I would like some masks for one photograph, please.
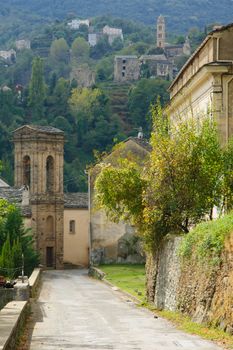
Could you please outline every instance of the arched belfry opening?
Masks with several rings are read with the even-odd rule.
[[[46,191],[49,192],[54,192],[54,160],[52,156],[48,156],[46,162]]]
[[[27,154],[25,157],[24,155],[23,162],[23,184],[26,186],[30,187],[31,179],[31,163],[30,158]]]

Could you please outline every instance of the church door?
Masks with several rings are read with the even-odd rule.
[[[46,250],[46,266],[49,267],[53,267],[54,265],[54,256],[53,247],[47,247]]]

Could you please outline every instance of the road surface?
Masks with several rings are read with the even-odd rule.
[[[189,335],[177,330],[168,322],[160,318],[156,319],[150,311],[138,307],[121,293],[99,281],[89,278],[84,270],[67,270],[63,271],[47,271],[43,273],[43,285],[34,313],[35,322],[30,345],[30,350],[61,350],[65,349],[100,350],[112,349],[117,350],[215,350],[221,350],[216,345],[195,336]]]

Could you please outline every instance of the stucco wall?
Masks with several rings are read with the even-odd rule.
[[[94,209],[91,216],[92,245],[92,261],[94,264],[105,263],[111,263],[116,262],[121,263],[125,262],[134,263],[139,263],[144,261],[144,258],[141,259],[141,255],[137,254],[140,249],[135,244],[134,251],[129,251],[128,246],[132,243],[133,244],[134,231],[133,227],[123,222],[117,223],[111,222],[106,216],[105,212],[101,210],[96,211]]]
[[[69,263],[75,265],[88,266],[89,260],[89,215],[87,209],[65,209],[64,212],[64,262]],[[70,234],[69,225],[70,220],[75,220],[75,232]]]

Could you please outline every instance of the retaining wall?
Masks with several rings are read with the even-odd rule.
[[[174,311],[179,311],[190,316],[195,322],[202,323],[209,323],[214,324],[233,335],[233,237],[232,233],[225,242],[225,246],[221,256],[221,263],[217,265],[199,264],[195,261],[190,260],[186,265],[181,262],[178,252],[182,238],[173,236],[165,238],[156,256],[151,255],[147,257],[147,295],[149,300],[155,303],[156,308]]]
[[[5,306],[0,312],[0,350],[15,350],[19,336],[27,316],[28,308],[28,301],[12,301]]]

